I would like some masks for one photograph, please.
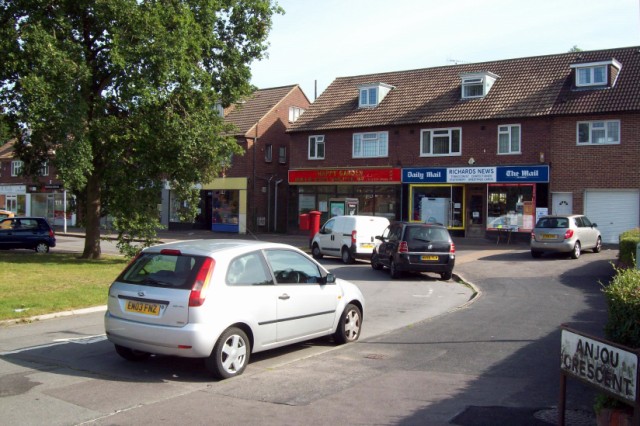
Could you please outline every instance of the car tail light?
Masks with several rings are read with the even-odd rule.
[[[351,242],[352,246],[354,246],[356,245],[357,231],[355,230],[353,230],[351,234]]]
[[[209,284],[209,280],[215,266],[215,262],[212,258],[206,257],[198,272],[189,297],[189,307],[196,307],[200,306],[205,302],[206,294]]]
[[[450,255],[454,255],[455,253],[455,245],[452,241],[450,247]]]
[[[402,241],[399,243],[398,252],[401,253],[405,253],[409,252],[408,245],[406,241]]]
[[[54,238],[55,236],[54,230],[53,229],[49,229],[49,236],[50,238]]]
[[[565,232],[564,239],[569,239],[573,237],[574,233],[573,229],[569,229]]]

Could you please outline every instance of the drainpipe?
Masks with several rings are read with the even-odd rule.
[[[267,183],[268,185],[267,190],[268,194],[267,213],[267,218],[266,222],[267,228],[267,232],[270,232],[271,204],[271,192],[270,188],[271,182],[274,176],[273,175],[268,179]]]
[[[274,232],[277,232],[277,222],[278,214],[277,216],[278,196],[278,185],[284,180],[282,179],[277,179],[274,185],[275,186],[274,207]]]

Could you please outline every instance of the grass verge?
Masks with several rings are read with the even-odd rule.
[[[51,313],[102,305],[106,304],[108,287],[128,263],[124,257],[106,256],[99,260],[90,260],[80,259],[78,254],[51,253],[40,255],[31,251],[17,252],[0,252],[0,320],[17,319],[24,319],[34,316]]]

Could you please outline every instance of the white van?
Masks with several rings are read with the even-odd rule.
[[[380,236],[390,223],[387,218],[380,216],[372,216],[354,215],[352,216],[336,216],[328,220],[314,237],[311,244],[313,258],[320,259],[324,255],[341,257],[344,263],[353,263],[356,258],[370,258],[374,248],[379,241],[374,238]]]

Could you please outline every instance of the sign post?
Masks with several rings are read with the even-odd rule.
[[[561,373],[559,415],[559,425],[564,426],[565,403],[566,397],[566,377],[572,377],[592,386],[633,407],[634,411],[632,425],[640,426],[640,405],[638,393],[638,351],[601,339],[580,333],[564,325],[561,328],[561,346],[560,363]]]

